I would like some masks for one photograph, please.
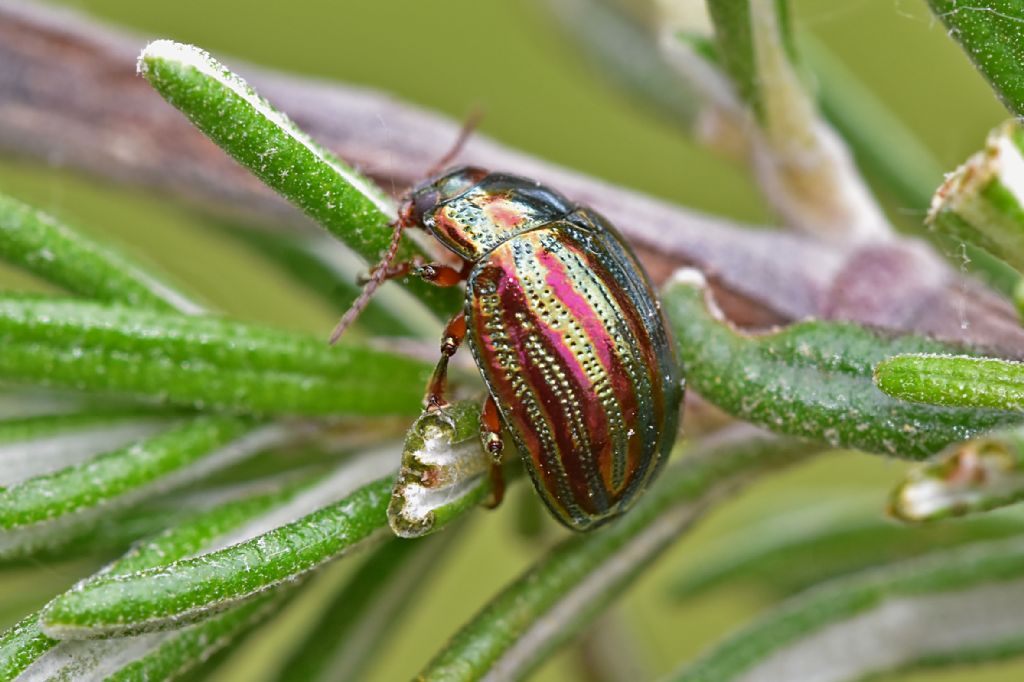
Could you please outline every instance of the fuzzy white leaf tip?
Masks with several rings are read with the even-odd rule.
[[[177,62],[194,67],[204,72],[217,68],[223,69],[209,53],[195,46],[166,39],[161,39],[150,42],[142,51],[137,59],[137,73],[145,76],[148,72],[149,61],[157,59]]]
[[[141,51],[137,63],[137,72],[150,81],[150,64],[154,61],[172,62],[193,68],[201,74],[214,80],[245,101],[260,115],[307,149],[319,161],[327,166],[361,194],[370,199],[382,214],[394,218],[395,210],[390,200],[380,192],[365,178],[343,164],[317,144],[288,118],[255,92],[243,79],[222,65],[207,52],[195,46],[161,38],[150,43]]]
[[[716,320],[729,325],[728,319],[715,300],[705,275],[697,268],[685,267],[676,270],[670,277],[666,286],[682,285],[698,289],[703,293],[704,303],[709,314]]]
[[[942,211],[951,210],[962,214],[966,217],[982,222],[990,219],[991,203],[982,192],[995,181],[1009,192],[1018,206],[1024,206],[1024,154],[1015,139],[1021,125],[1014,119],[999,126],[989,133],[984,148],[971,156],[953,172],[947,175],[945,180],[934,194],[927,217],[927,222],[933,223]]]
[[[675,284],[680,284],[702,288],[707,287],[707,281],[704,275],[701,271],[694,268],[687,267],[678,269],[673,273],[670,279],[670,283]]]

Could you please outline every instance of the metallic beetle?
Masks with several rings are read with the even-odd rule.
[[[535,487],[556,518],[574,530],[588,530],[627,510],[662,468],[674,443],[683,391],[682,368],[650,282],[636,258],[616,229],[598,214],[533,181],[472,167],[461,167],[422,183],[411,192],[400,210],[400,227],[424,228],[464,261],[463,268],[420,268],[419,273],[442,285],[466,281],[465,309],[449,325],[442,347],[442,360],[428,393],[428,403],[442,405],[447,360],[465,336],[490,395],[482,418],[484,441],[496,455],[501,449],[499,432],[502,421],[518,448]]]

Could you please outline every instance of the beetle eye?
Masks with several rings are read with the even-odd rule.
[[[432,211],[437,204],[439,196],[437,192],[433,190],[429,190],[416,195],[413,200],[412,213],[412,217],[418,225],[422,225],[424,215]]]

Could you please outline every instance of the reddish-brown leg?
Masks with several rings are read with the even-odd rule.
[[[473,263],[469,261],[465,261],[460,269],[440,264],[433,263],[420,265],[414,269],[413,273],[426,281],[441,287],[452,287],[457,285],[467,279],[472,269]]]
[[[471,268],[464,267],[460,269],[438,263],[426,263],[418,257],[412,260],[398,263],[387,267],[379,276],[382,282],[404,277],[411,274],[435,285],[441,287],[453,287],[465,280]],[[359,277],[359,282],[364,284],[370,281],[372,274]]]
[[[425,399],[426,409],[433,410],[446,406],[448,403],[445,397],[447,386],[447,371],[449,360],[455,353],[465,338],[466,332],[466,319],[464,311],[455,315],[446,326],[440,347],[441,357],[429,382]]]
[[[446,326],[440,347],[441,357],[429,382],[425,399],[426,409],[431,410],[446,406],[447,371],[449,360],[462,344],[466,334],[466,314],[463,310],[450,319]],[[442,287],[452,287],[467,279],[472,268],[472,262],[465,261],[460,269],[438,264],[429,264],[417,266],[413,273],[429,282]]]
[[[413,270],[423,265],[421,258],[390,265],[384,268],[380,276],[381,282],[387,281],[403,277],[407,275]],[[373,278],[373,272],[359,277],[356,281],[360,284],[366,284]]]
[[[495,399],[489,394],[484,403],[481,415],[481,433],[484,446],[487,451],[492,457],[490,473],[492,488],[492,497],[486,506],[497,507],[504,498],[505,484],[502,465],[502,457],[504,442],[501,434],[502,424]]]
[[[403,230],[414,226],[409,217],[403,214],[393,224],[393,234],[385,256],[363,281],[365,285],[360,294],[341,318],[330,336],[329,343],[334,345],[369,302],[376,289],[387,280],[405,276],[410,272],[436,285],[447,287],[454,286],[468,277],[472,267],[471,263],[467,261],[458,269],[439,264],[424,264],[422,258],[417,257],[409,261],[393,264],[392,262],[398,250]]]

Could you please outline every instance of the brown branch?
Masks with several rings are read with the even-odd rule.
[[[904,331],[911,330],[985,346],[1010,357],[1024,357],[1024,333],[1008,303],[950,269],[928,246],[906,239],[871,244],[851,252],[801,236],[743,227],[597,180],[511,150],[478,134],[467,145],[459,160],[514,172],[541,180],[606,214],[637,247],[656,280],[681,264],[695,265],[710,274],[727,315],[742,325],[763,326],[813,316],[852,320]],[[195,130],[135,75],[135,57],[146,40],[92,22],[74,13],[15,2],[0,2],[0,151],[43,160],[121,182],[157,189],[254,222],[293,226],[304,224],[304,219]],[[400,191],[415,183],[458,135],[459,124],[375,91],[276,73],[228,59],[229,65],[321,142],[389,188]]]

